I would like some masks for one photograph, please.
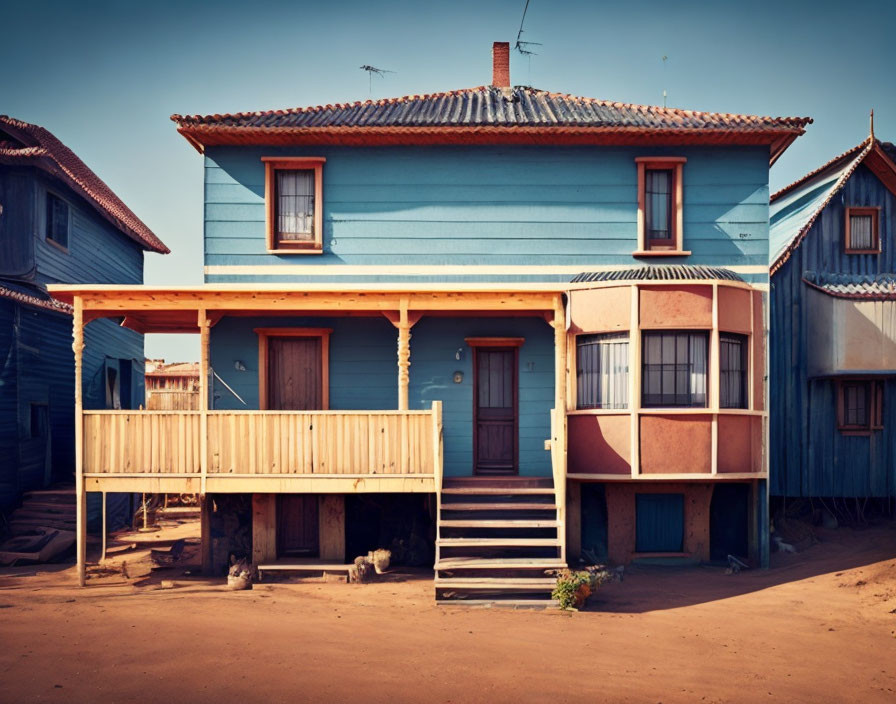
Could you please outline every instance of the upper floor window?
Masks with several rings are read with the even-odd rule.
[[[643,333],[642,344],[642,406],[647,407],[707,407],[707,367],[708,333],[683,331],[651,331]]]
[[[720,340],[719,360],[720,370],[719,404],[721,408],[729,408],[742,409],[748,407],[747,398],[748,360],[747,353],[747,336],[730,333],[720,333]]]
[[[46,197],[46,239],[64,248],[68,248],[69,240],[69,207],[68,203],[53,193],[47,192]]]
[[[636,158],[638,170],[638,228],[639,246],[635,256],[672,256],[691,254],[683,250],[683,166],[687,159],[680,157]]]
[[[850,253],[879,253],[880,249],[879,232],[879,207],[847,207],[845,219],[845,252]]]
[[[838,428],[842,433],[865,434],[883,427],[883,386],[881,382],[867,379],[844,379],[837,382],[838,408]]]
[[[576,340],[577,382],[577,408],[582,409],[628,409],[629,367],[628,363],[629,345],[628,333],[613,334],[579,335]]]
[[[322,222],[322,172],[325,158],[307,157],[294,158],[264,157],[266,176],[265,196],[266,200],[267,248],[270,252],[285,253],[321,253],[323,244]]]

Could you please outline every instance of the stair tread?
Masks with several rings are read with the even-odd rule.
[[[452,557],[440,559],[435,566],[435,570],[480,569],[521,569],[525,568],[540,569],[561,569],[566,567],[565,563],[559,560],[547,558],[488,558],[466,557]]]
[[[481,487],[469,486],[461,487],[444,487],[440,490],[442,494],[492,495],[515,495],[530,494],[555,495],[555,490],[551,487],[527,487],[513,488],[493,487],[485,486]]]
[[[434,581],[435,587],[444,589],[455,588],[487,588],[492,589],[496,588],[505,589],[552,589],[556,584],[556,580],[552,578],[537,577],[533,578],[486,578],[482,577],[464,578],[451,577],[447,578],[436,577]]]
[[[556,504],[549,503],[462,503],[442,503],[440,508],[444,511],[503,511],[518,510],[522,511],[529,510],[535,511],[556,510]]]
[[[441,547],[476,547],[480,546],[487,547],[491,546],[528,547],[556,547],[560,545],[560,540],[555,538],[438,538],[438,545]]]
[[[447,520],[439,519],[439,526],[447,528],[554,528],[559,526],[558,520],[543,519],[481,519]]]
[[[552,600],[538,599],[532,599],[528,600],[524,599],[460,599],[444,598],[436,597],[436,604],[443,606],[480,606],[511,607],[522,606],[548,608],[558,608],[558,603]]]

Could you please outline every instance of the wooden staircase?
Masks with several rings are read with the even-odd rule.
[[[435,594],[437,603],[467,605],[554,606],[550,595],[556,582],[550,571],[564,568],[561,527],[558,517],[558,505],[552,480],[547,478],[489,477],[445,478],[440,492],[436,547]]]

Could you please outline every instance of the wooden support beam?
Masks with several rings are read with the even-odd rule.
[[[100,563],[104,562],[106,558],[107,546],[107,496],[104,490],[101,495],[102,506],[101,507],[101,518],[102,516],[101,525],[101,552]]]
[[[201,494],[199,498],[200,506],[200,548],[201,570],[204,575],[211,575],[213,571],[213,544],[211,532],[211,513],[212,511],[211,500],[207,495]]]
[[[277,556],[276,545],[276,494],[270,493],[253,493],[252,498],[252,560],[255,565],[268,561],[276,560]]]
[[[200,361],[199,380],[200,442],[200,469],[201,473],[200,488],[200,495],[205,496],[206,488],[208,468],[208,418],[210,390],[209,385],[209,343],[211,323],[205,309],[199,309],[197,322],[200,332]]]
[[[83,587],[86,583],[86,529],[87,519],[86,494],[84,481],[83,454],[83,391],[82,384],[84,340],[84,325],[83,302],[81,296],[75,296],[73,303],[73,346],[75,373],[74,385],[75,417],[75,467],[76,489],[76,556],[78,583]]]
[[[345,504],[344,495],[338,494],[321,494],[319,498],[319,556],[321,560],[332,561],[342,563],[345,559]]]
[[[398,410],[407,410],[409,406],[409,378],[410,356],[410,333],[411,325],[408,312],[408,298],[402,298],[400,302],[398,333]]]

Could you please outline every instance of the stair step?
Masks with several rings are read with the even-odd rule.
[[[540,558],[485,558],[463,557],[452,557],[439,560],[434,567],[436,571],[444,570],[477,569],[507,569],[511,570],[528,569],[562,569],[566,567],[565,563],[559,560]]]
[[[466,578],[443,578],[435,577],[434,584],[437,589],[485,589],[515,591],[541,591],[554,588],[556,580],[552,578],[488,578],[484,577]]]
[[[497,502],[481,503],[462,503],[442,503],[440,508],[444,511],[499,511],[510,510],[535,511],[556,510],[556,504],[550,503],[501,503]]]
[[[439,526],[443,528],[554,528],[559,526],[558,520],[516,519],[499,520],[481,519],[467,519],[465,520],[439,520]]]
[[[555,538],[439,538],[438,543],[439,547],[560,547],[560,540]]]
[[[554,495],[556,491],[551,487],[529,487],[509,488],[485,486],[480,487],[470,486],[462,486],[458,487],[442,487],[441,494],[458,495],[521,495],[525,494]]]
[[[536,599],[525,600],[527,599],[458,599],[436,598],[436,604],[440,606],[467,606],[471,607],[480,606],[503,607],[523,607],[546,608],[558,608],[558,603],[552,600]]]

